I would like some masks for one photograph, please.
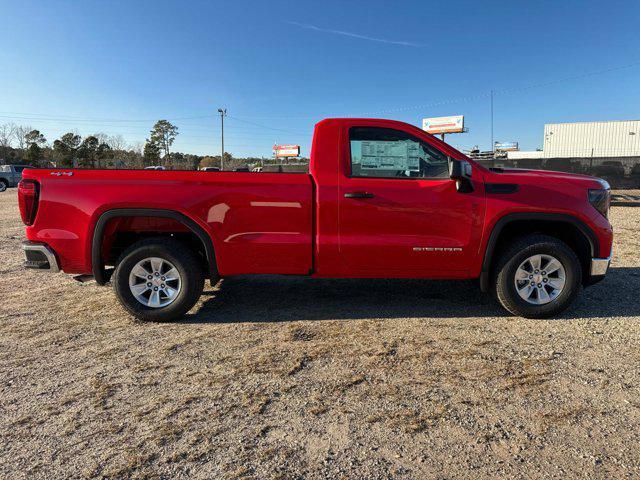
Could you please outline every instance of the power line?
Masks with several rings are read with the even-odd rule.
[[[24,114],[10,115],[0,114],[0,118],[4,118],[14,120],[23,120],[35,122],[49,122],[73,124],[92,124],[106,126],[115,126],[112,122],[124,123],[129,122],[133,123],[144,122],[155,122],[158,120],[136,120],[114,119],[97,119],[64,117],[56,117],[47,115],[33,116],[38,114]],[[229,116],[227,117],[239,122],[269,130],[291,133],[298,135],[302,135],[306,133],[290,131],[292,130],[273,127],[253,122],[236,117]],[[182,119],[209,118],[214,118],[213,114],[208,116],[192,117],[182,117]],[[176,121],[181,119],[174,118],[169,121]],[[129,125],[129,127],[138,128],[130,125]],[[141,126],[139,128],[147,128]],[[10,112],[2,112],[5,113],[12,113]]]
[[[566,77],[560,79],[538,83],[522,87],[514,87],[496,91],[495,93],[504,93],[516,91],[521,91],[548,86],[569,81],[581,79],[604,74],[620,70],[634,67],[640,65],[640,61],[631,63],[590,72],[582,74]]]
[[[154,122],[158,119],[131,119],[87,117],[63,115],[55,115],[36,113],[14,112],[0,112],[0,118],[45,122],[110,124]],[[582,79],[630,68],[640,65],[640,60],[632,63],[592,71],[549,81],[532,84],[520,87],[513,87],[501,89],[494,89],[494,95],[506,94],[540,88],[570,81]],[[424,104],[411,105],[364,113],[357,115],[341,115],[348,117],[385,114],[412,110],[423,109],[450,104],[467,102],[491,96],[491,92],[484,92],[479,94],[451,98]],[[302,135],[302,133],[280,128],[272,127],[240,118],[228,116],[236,121],[270,130]],[[213,119],[219,116],[214,114],[197,115],[176,117],[169,116],[166,120],[175,121]],[[319,118],[315,116],[251,116],[250,118],[267,119],[271,118],[290,119],[308,119]]]
[[[294,134],[297,135],[306,135],[306,133],[296,132],[285,129],[271,127],[257,123],[241,119],[228,115],[228,118],[247,124],[256,126],[261,128],[266,129]]]
[[[111,135],[126,134],[145,136],[149,134],[150,128],[129,126],[123,129],[106,126],[105,125],[93,126],[80,125],[76,128],[60,126],[45,126],[46,130],[50,132],[60,132],[65,133],[71,130],[75,130],[94,133],[103,133]],[[279,134],[274,132],[265,132],[263,128],[255,127],[248,127],[232,125],[225,125],[225,137],[228,131],[230,132],[229,137],[237,136],[244,137],[248,136],[255,137],[268,137],[272,138]],[[211,127],[185,127],[179,126],[179,137],[184,138],[210,138],[212,134],[204,135],[199,135],[196,133],[205,132],[211,132]],[[310,137],[313,133],[310,131],[303,134],[302,132],[298,133],[299,136]]]
[[[634,67],[640,65],[640,61],[595,71],[594,71],[550,81],[537,83],[519,87],[514,87],[497,90],[493,90],[493,95],[522,91],[549,86],[569,81],[581,79],[604,74],[611,72]],[[364,115],[377,115],[410,110],[423,109],[444,105],[458,103],[462,103],[483,98],[487,98],[492,96],[492,92],[488,91],[480,94],[443,100],[427,104],[408,106],[384,110],[376,112],[370,112],[362,114]]]
[[[271,141],[278,134],[270,133],[237,132],[233,131],[229,135],[227,132],[227,128],[225,125],[225,138],[236,139],[245,139],[248,137],[254,138],[259,137],[256,141]],[[85,129],[83,135],[90,135],[103,134],[111,136],[125,135],[128,136],[145,136],[143,133],[134,131],[118,130],[119,131],[104,130],[94,131]],[[212,135],[192,135],[181,132],[177,135],[177,139],[205,139],[212,138]],[[67,129],[62,129],[50,128],[46,131],[49,135],[54,134],[62,134],[70,131]],[[309,137],[311,134],[307,134]]]
[[[47,119],[52,120],[62,120],[100,123],[105,122],[109,123],[114,122],[134,123],[149,122],[157,122],[158,120],[163,118],[169,121],[178,121],[198,119],[213,118],[218,117],[215,115],[204,115],[166,118],[165,116],[161,115],[153,119],[133,119],[111,118],[86,117],[63,115],[54,115],[38,113],[12,112],[2,111],[0,117],[7,118],[13,118],[31,120],[43,120]]]

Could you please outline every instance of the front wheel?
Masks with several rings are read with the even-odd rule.
[[[3,192],[7,190],[8,186],[7,182],[3,180],[0,180],[0,192]]]
[[[582,272],[580,262],[573,250],[557,238],[544,235],[530,235],[516,240],[503,254],[496,269],[495,286],[496,295],[501,305],[511,313],[527,318],[547,318],[555,316],[567,309],[575,300],[582,288]]]
[[[116,267],[112,281],[115,292],[121,304],[133,315],[139,319],[147,321],[169,321],[179,318],[193,307],[202,293],[204,284],[204,276],[198,257],[185,245],[171,238],[158,237],[139,241],[124,252]]]

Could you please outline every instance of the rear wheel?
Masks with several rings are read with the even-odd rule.
[[[4,192],[8,187],[8,183],[3,179],[1,179],[0,182],[0,192]]]
[[[575,253],[563,242],[553,237],[542,235],[530,235],[516,240],[505,252],[497,265],[495,281],[496,295],[503,307],[512,313],[527,318],[545,318],[552,317],[566,310],[575,300],[582,288],[582,274],[580,262]]]
[[[116,267],[113,278],[113,287],[120,302],[129,312],[141,320],[150,321],[169,321],[179,318],[193,307],[202,293],[204,282],[204,277],[198,257],[185,245],[173,239],[158,237],[140,241],[133,245],[123,253]]]

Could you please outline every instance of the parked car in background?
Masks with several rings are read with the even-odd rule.
[[[10,187],[16,187],[19,182],[22,178],[22,171],[26,168],[31,168],[27,165],[0,165],[0,192],[4,191]]]
[[[211,172],[212,171],[216,171],[214,172],[220,171],[220,168],[218,167],[203,167],[199,169],[201,170],[199,171],[207,171]]]
[[[163,166],[149,166],[145,167],[145,170],[165,170],[167,169]]]

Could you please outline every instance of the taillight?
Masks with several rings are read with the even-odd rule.
[[[36,181],[30,180],[21,180],[18,185],[18,200],[21,217],[24,224],[28,226],[33,224],[37,211],[39,192],[39,185]]]

